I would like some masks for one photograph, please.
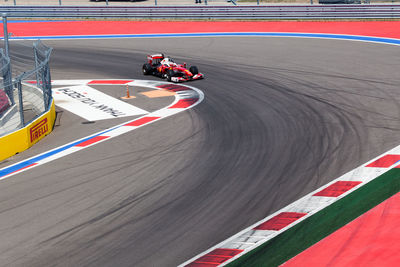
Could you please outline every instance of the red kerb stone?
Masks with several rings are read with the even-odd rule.
[[[388,154],[367,165],[366,167],[374,167],[387,168],[400,161],[400,155]]]
[[[270,219],[265,222],[254,228],[254,230],[274,230],[278,231],[289,225],[295,221],[308,214],[305,213],[289,212],[283,212],[279,214]]]
[[[348,191],[363,182],[357,181],[337,181],[324,189],[314,194],[313,196],[318,196],[333,197],[337,197]]]

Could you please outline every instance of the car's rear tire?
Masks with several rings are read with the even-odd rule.
[[[143,65],[142,70],[143,74],[145,75],[149,75],[153,73],[153,69],[151,65],[147,63]]]
[[[191,66],[189,69],[190,72],[194,75],[198,74],[199,72],[197,67],[195,66]]]

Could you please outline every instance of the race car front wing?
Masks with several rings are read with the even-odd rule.
[[[205,76],[201,73],[198,73],[191,77],[171,77],[171,81],[174,82],[183,82],[193,80],[203,79],[204,77]]]

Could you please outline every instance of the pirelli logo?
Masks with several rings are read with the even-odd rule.
[[[30,139],[31,143],[35,142],[37,140],[49,131],[48,130],[47,118],[45,118],[39,122],[30,129]]]

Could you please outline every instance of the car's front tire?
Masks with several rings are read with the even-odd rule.
[[[190,72],[194,75],[198,74],[199,72],[197,67],[195,66],[191,66],[189,69]]]
[[[173,80],[170,78],[174,77],[174,73],[175,74],[173,70],[167,70],[166,75],[167,81],[170,82]]]

